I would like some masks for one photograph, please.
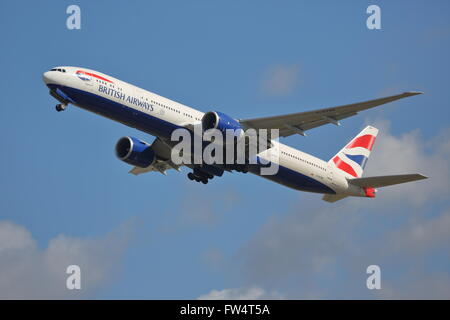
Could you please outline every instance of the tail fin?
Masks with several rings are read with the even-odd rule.
[[[357,178],[361,177],[365,166],[373,147],[378,131],[376,127],[368,126],[364,129],[332,158],[327,162],[341,170],[347,178]]]

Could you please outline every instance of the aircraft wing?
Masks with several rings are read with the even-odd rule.
[[[170,169],[174,169],[179,171],[181,167],[173,163],[170,159],[171,147],[161,140],[162,139],[157,138],[152,144],[151,146],[156,153],[157,159],[153,164],[145,168],[138,167],[134,167],[128,172],[132,174],[137,175],[148,172],[156,171],[166,175],[166,171]]]
[[[246,130],[247,128],[262,129],[279,129],[279,134],[281,138],[295,134],[305,135],[305,131],[330,123],[337,125],[341,125],[338,121],[355,115],[359,112],[365,110],[390,102],[400,99],[420,94],[423,92],[405,92],[405,93],[358,103],[303,112],[277,116],[238,120]]]

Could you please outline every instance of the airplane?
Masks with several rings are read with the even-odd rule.
[[[135,175],[154,171],[166,174],[167,170],[174,169],[179,171],[184,164],[176,164],[170,156],[174,145],[170,135],[177,129],[184,128],[190,130],[198,125],[204,130],[216,128],[223,132],[227,129],[278,129],[280,138],[297,134],[305,136],[306,131],[327,124],[340,125],[341,120],[356,115],[360,112],[400,99],[417,95],[423,92],[407,92],[378,99],[345,105],[277,116],[246,119],[237,119],[218,111],[209,111],[205,113],[97,71],[81,67],[59,66],[43,73],[43,80],[50,91],[50,95],[60,102],[55,106],[58,112],[65,110],[71,104],[134,128],[156,137],[152,144],[134,137],[123,137],[118,140],[115,149],[118,158],[133,166],[129,172]],[[193,171],[188,173],[188,178],[205,184],[214,177],[220,177],[225,172],[249,172],[296,190],[323,194],[323,200],[332,203],[350,196],[374,198],[378,188],[424,179],[428,177],[417,173],[385,176],[363,177],[363,172],[379,130],[372,126],[367,126],[329,160],[325,161],[274,140],[270,144],[267,148],[277,148],[277,173],[272,175],[262,175],[260,170],[263,165],[258,161],[256,165],[242,164],[231,165],[199,164],[185,164]],[[263,160],[265,150],[256,155]]]

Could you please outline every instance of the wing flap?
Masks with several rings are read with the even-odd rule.
[[[170,169],[174,169],[180,172],[180,166],[176,165],[170,160],[171,154],[171,147],[164,141],[157,137],[151,146],[155,152],[157,156],[157,160],[151,165],[145,168],[138,167],[134,167],[128,172],[135,175],[137,175],[154,171],[159,172],[166,175],[166,171]]]
[[[153,164],[145,168],[138,167],[134,167],[128,172],[135,175],[137,175],[148,172],[155,171],[159,172],[165,175],[166,175],[166,171],[170,169],[174,169],[178,171],[180,171],[179,166],[178,166],[174,164],[169,160],[165,161],[158,160]]]

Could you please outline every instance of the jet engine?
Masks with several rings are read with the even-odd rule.
[[[233,118],[223,113],[216,111],[211,111],[206,113],[205,113],[202,119],[202,126],[204,131],[211,129],[217,129],[224,133],[225,133],[227,129],[238,130],[243,130],[239,122]]]
[[[115,147],[116,156],[121,160],[129,164],[139,167],[144,168],[149,166],[155,162],[156,156],[154,151],[149,144],[136,138],[132,137],[121,137],[118,141]]]

